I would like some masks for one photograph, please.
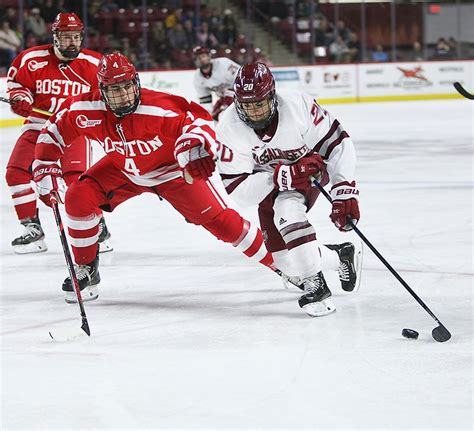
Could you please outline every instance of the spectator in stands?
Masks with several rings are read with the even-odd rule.
[[[27,35],[30,34],[34,36],[38,41],[40,43],[45,43],[48,38],[48,33],[47,26],[45,20],[41,17],[39,8],[36,7],[31,9],[30,15],[28,17],[25,22],[25,31]]]
[[[412,48],[408,55],[408,56],[407,60],[412,61],[420,61],[424,60],[424,56],[422,47],[419,41],[415,41],[412,46]]]
[[[348,43],[347,44],[348,51],[347,58],[347,62],[355,62],[357,63],[361,61],[361,44],[358,38],[358,37],[357,33],[351,31],[350,35],[350,39]]]
[[[338,20],[336,24],[336,34],[341,37],[346,44],[349,42],[351,33],[350,31],[346,26],[345,22],[342,20]]]
[[[458,42],[452,37],[450,37],[447,43],[450,49],[451,54],[451,58],[457,58],[458,56]]]
[[[165,20],[165,28],[168,29],[175,27],[178,22],[182,23],[183,21],[183,12],[181,8],[178,8],[168,15]]]
[[[41,15],[45,21],[49,23],[54,21],[55,18],[58,12],[57,11],[56,5],[54,4],[54,0],[46,0],[42,6],[41,7]]]
[[[167,40],[167,32],[165,28],[164,22],[160,20],[158,20],[153,23],[151,30],[151,35],[152,43],[160,43],[166,40]]]
[[[182,25],[180,22],[177,22],[176,25],[168,30],[168,37],[169,43],[172,49],[188,49],[193,47],[187,45],[187,37]]]
[[[103,0],[100,10],[107,12],[114,12],[119,9],[119,5],[113,0]]]
[[[212,33],[209,31],[209,27],[207,23],[208,22],[202,22],[201,25],[196,34],[197,41],[200,46],[206,46],[209,48],[215,48],[218,46],[218,42],[216,36]]]
[[[371,56],[371,60],[375,62],[387,62],[389,61],[389,57],[388,53],[384,51],[383,47],[381,44],[377,44],[374,51],[372,52]]]
[[[347,56],[349,52],[349,50],[345,42],[341,36],[337,35],[335,40],[329,45],[329,54],[331,61],[338,62],[343,62]]]
[[[183,28],[186,38],[186,45],[189,49],[197,45],[196,31],[194,30],[192,20],[190,19],[186,19],[188,20],[184,21]]]
[[[451,59],[452,55],[452,53],[450,47],[445,39],[446,38],[439,38],[436,45],[434,53],[434,58],[439,59]]]
[[[5,20],[1,22],[0,27],[0,66],[9,67],[11,63],[18,53],[21,45],[21,42],[15,31],[12,30],[9,22]]]
[[[227,8],[224,12],[224,16],[222,21],[223,23],[223,44],[230,46],[234,46],[237,40],[238,34],[238,28],[237,23],[235,19],[231,10]]]

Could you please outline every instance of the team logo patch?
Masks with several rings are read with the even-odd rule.
[[[32,72],[44,67],[48,64],[48,61],[37,62],[36,60],[31,60],[28,64],[28,69]]]
[[[102,120],[92,120],[88,119],[85,115],[82,114],[77,116],[76,121],[77,126],[81,128],[93,127],[102,123]]]

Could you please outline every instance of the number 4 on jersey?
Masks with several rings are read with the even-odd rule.
[[[133,175],[138,176],[140,175],[140,171],[137,167],[133,159],[131,158],[126,158],[125,161],[124,170]]]

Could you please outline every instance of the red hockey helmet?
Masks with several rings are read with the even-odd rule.
[[[262,129],[268,126],[276,113],[278,104],[275,92],[275,80],[269,68],[265,64],[258,62],[245,64],[238,71],[234,84],[234,100],[239,118],[252,128],[257,130]]]
[[[109,108],[116,116],[121,117],[134,112],[137,108],[140,101],[141,88],[138,74],[134,65],[130,62],[126,56],[117,51],[106,55],[100,60],[98,68],[98,75],[99,87],[104,101]]]
[[[56,17],[52,25],[53,41],[55,47],[59,52],[59,54],[67,60],[72,60],[78,56],[82,47],[84,26],[79,17],[74,13],[59,13]]]
[[[201,69],[206,68],[211,62],[211,52],[209,48],[205,46],[196,46],[193,50],[193,59],[197,68]]]

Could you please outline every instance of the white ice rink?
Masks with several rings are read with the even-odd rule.
[[[361,195],[361,230],[454,335],[450,341],[440,344],[431,339],[431,330],[437,325],[366,247],[361,288],[354,296],[333,288],[337,313],[321,318],[309,318],[297,307],[298,292],[285,291],[276,275],[249,262],[229,245],[218,242],[202,229],[188,224],[167,204],[148,194],[123,204],[107,218],[116,251],[101,258],[100,299],[85,304],[92,332],[90,340],[59,344],[50,339],[47,331],[58,325],[81,325],[77,306],[65,304],[60,286],[67,273],[52,213],[42,205],[40,209],[50,251],[40,255],[18,256],[13,253],[9,242],[22,232],[15,216],[4,180],[6,161],[20,129],[0,129],[1,179],[1,423],[1,430],[114,429],[404,429],[473,429],[473,380],[472,155],[474,119],[474,103],[465,100],[341,105],[328,106],[352,136],[358,153],[357,173]],[[322,197],[310,215],[322,242],[346,241],[352,234],[340,235],[328,219],[330,206]],[[417,341],[401,337],[402,328],[414,328],[421,334]],[[242,213],[255,220],[253,210]]]

